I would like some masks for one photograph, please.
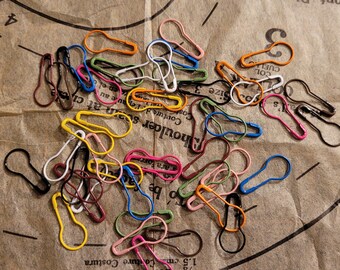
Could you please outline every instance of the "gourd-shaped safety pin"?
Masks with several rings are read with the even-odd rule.
[[[39,68],[39,77],[38,84],[35,89],[33,93],[33,96],[35,103],[42,107],[47,107],[51,105],[57,98],[58,97],[58,93],[56,91],[56,87],[53,82],[52,79],[52,69],[48,68],[53,65],[53,58],[52,54],[48,53],[45,53],[41,58]],[[38,99],[37,95],[42,83],[44,77],[47,84],[49,85],[51,98],[47,103],[41,103]]]
[[[60,227],[59,238],[61,245],[65,248],[69,250],[74,251],[81,249],[86,243],[88,238],[88,233],[86,228],[83,224],[76,220],[76,219],[71,209],[69,204],[63,201],[70,215],[73,222],[83,230],[84,234],[84,239],[82,243],[78,246],[72,247],[68,245],[65,243],[63,238],[64,226],[58,210],[57,198],[62,196],[60,192],[56,192],[52,197],[52,205],[55,211],[58,221]]]
[[[231,142],[238,142],[244,138],[247,134],[247,123],[241,118],[237,116],[231,115],[230,115],[220,106],[211,101],[211,100],[205,98],[200,101],[200,108],[203,112],[207,114],[207,116],[205,119],[205,129],[212,135],[216,137],[223,137],[227,140]],[[214,115],[221,115],[228,119],[230,121],[234,123],[239,123],[243,126],[244,130],[243,132],[235,131],[227,131],[223,132],[222,124],[218,121]],[[210,119],[214,122],[220,131],[221,133],[218,134],[211,131],[208,127],[209,121]],[[262,135],[262,129],[257,125],[253,123],[248,123],[248,125],[252,125],[252,127],[256,127],[259,130],[257,134],[253,132],[253,135],[258,136]],[[209,113],[208,109],[207,109],[206,105],[210,106],[212,108],[220,110],[215,112]],[[240,136],[236,138],[232,138],[226,135],[230,134],[238,135]]]
[[[198,60],[200,60],[204,55],[204,50],[190,38],[186,32],[185,33],[184,27],[181,22],[175,19],[171,18],[170,18],[161,22],[159,26],[159,33],[162,38],[166,41],[173,44],[182,51],[186,53],[190,56]],[[182,36],[194,47],[195,47],[199,54],[198,55],[194,53],[189,51],[176,41],[167,39],[164,35],[163,28],[166,23],[172,23],[176,25],[179,29],[181,33]]]
[[[57,97],[56,100],[64,110],[68,110],[72,109],[74,105],[73,98],[78,89],[78,87],[72,94],[71,92],[69,84],[68,77],[69,72],[67,67],[64,63],[56,61],[49,65],[45,71],[45,81],[52,85],[54,84],[52,80],[53,78],[51,77],[52,69],[55,65],[57,67],[58,75],[58,79],[57,79],[55,95]],[[63,91],[61,88],[62,81],[64,82],[67,91]]]
[[[48,181],[53,182],[57,182],[63,180],[65,176],[69,173],[70,163],[71,160],[75,155],[82,143],[83,142],[79,140],[75,146],[65,162],[65,170],[63,174],[59,177],[53,179],[48,175],[47,168],[50,163],[51,162],[59,156],[60,156],[69,143],[75,139],[77,139],[73,136],[71,136],[64,144],[58,152],[46,161],[43,168],[43,172],[44,176]],[[84,139],[85,137],[85,132],[81,130],[77,130],[75,133]]]
[[[251,137],[257,137],[261,136],[262,132],[262,130],[260,126],[254,123],[246,123],[243,119],[236,116],[231,116],[224,112],[213,112],[209,114],[208,114],[205,120],[205,126],[208,133],[214,136],[219,137],[224,137],[228,140],[232,142],[237,142],[239,141],[246,136]],[[213,116],[218,116],[216,115],[221,115],[231,122],[239,122],[243,123],[245,131],[243,132],[233,130],[229,130],[223,131],[222,126],[222,124]],[[209,124],[211,118],[218,126],[221,132],[222,133],[216,133],[212,131],[209,127]],[[247,125],[250,125],[258,130],[258,132],[256,133],[247,133]],[[235,135],[239,135],[240,137],[234,139],[226,136],[230,134]]]
[[[128,41],[115,38],[111,36],[107,33],[101,30],[92,30],[85,35],[84,40],[84,44],[87,50],[93,53],[97,53],[95,54],[101,53],[107,51],[113,52],[115,53],[119,53],[127,55],[133,55],[138,52],[138,48],[137,44]],[[128,46],[133,50],[123,50],[110,48],[106,47],[99,50],[96,50],[89,47],[87,42],[89,37],[96,33],[98,33],[103,35],[108,39],[111,41],[112,41],[123,44]]]
[[[309,121],[305,115],[306,114],[308,113],[315,117],[319,120],[325,123],[325,124],[333,126],[339,129],[338,138],[340,134],[340,125],[334,122],[327,121],[327,120],[320,116],[319,111],[316,111],[312,108],[306,105],[302,104],[296,108],[296,114],[302,119],[308,123],[313,129],[317,131],[320,138],[325,145],[332,147],[336,147],[340,146],[340,142],[334,144],[327,141],[326,140],[322,134],[321,130],[315,125],[310,121]]]
[[[258,51],[249,53],[241,57],[240,62],[242,66],[248,68],[253,67],[257,65],[267,64],[268,63],[272,63],[280,66],[284,66],[288,64],[293,60],[294,56],[294,50],[292,46],[286,42],[281,41],[277,41],[272,44],[267,48],[263,50]],[[289,59],[288,60],[284,62],[280,62],[272,59],[255,62],[246,63],[245,61],[246,59],[256,55],[267,53],[271,51],[274,47],[278,46],[279,44],[288,48],[291,54]]]
[[[299,140],[301,140],[305,139],[307,135],[307,131],[305,127],[303,125],[294,115],[289,109],[289,105],[285,97],[279,94],[269,94],[263,99],[262,104],[262,109],[265,114],[271,118],[278,120],[290,133],[293,137]],[[268,99],[273,97],[276,97],[282,100],[282,101],[284,105],[284,109],[292,118],[297,124],[301,130],[301,135],[294,131],[286,122],[285,123],[281,117],[273,115],[267,111],[265,106]]]
[[[292,79],[287,82],[284,86],[284,94],[288,101],[300,104],[306,105],[311,108],[313,109],[313,111],[317,113],[326,117],[330,117],[334,115],[336,113],[336,109],[334,106],[311,91],[308,85],[305,81],[298,79]],[[288,93],[288,86],[292,89],[289,85],[289,84],[293,83],[298,83],[302,85],[307,94],[322,103],[328,110],[326,110],[320,109],[311,104],[306,101],[302,100],[297,100],[292,97],[293,96]]]
[[[291,172],[292,167],[291,163],[288,158],[282,155],[278,154],[277,154],[268,158],[262,166],[261,169],[256,172],[241,182],[239,186],[240,191],[244,194],[248,194],[253,192],[262,186],[270,182],[271,181],[281,181],[287,178]],[[246,188],[244,187],[250,180],[254,178],[267,168],[267,166],[271,160],[276,159],[274,158],[278,158],[281,159],[286,162],[287,166],[286,170],[283,176],[279,177],[271,177],[259,184],[248,189],[244,189]]]
[[[108,60],[104,58],[93,57],[89,62],[89,66],[93,69],[101,73],[106,75],[111,78],[115,79],[119,79],[115,74],[110,72],[109,70],[117,69],[115,70],[117,70],[130,67],[134,67],[136,65],[134,64],[124,64],[124,65],[113,62]],[[142,78],[141,80],[136,80],[136,83],[128,83],[124,81],[119,81],[124,85],[129,88],[127,89],[122,89],[125,90],[129,90],[132,88],[138,87],[139,85],[143,83],[143,82]],[[142,68],[138,68],[130,71],[132,72],[137,76],[138,76],[137,72],[141,75],[139,76],[144,76],[144,71]]]
[[[261,126],[255,123],[249,122],[244,122],[244,120],[243,119],[236,116],[231,116],[224,112],[213,112],[209,114],[208,114],[205,121],[205,126],[208,132],[209,133],[214,136],[219,137],[227,136],[228,134],[239,135],[240,137],[236,139],[225,138],[228,140],[233,142],[238,141],[240,141],[243,137],[256,138],[261,136],[263,132]],[[228,130],[223,132],[222,127],[222,125],[213,117],[216,115],[221,115],[231,122],[238,122],[243,123],[243,121],[246,125],[245,132],[243,132],[232,130]],[[216,133],[210,130],[209,127],[209,121],[210,119],[214,119],[218,124],[222,133]],[[252,132],[252,133],[247,132],[248,128],[248,126],[256,130],[256,132]]]
[[[150,216],[148,219],[144,220],[138,228],[112,244],[111,249],[113,253],[114,254],[118,256],[124,255],[135,248],[140,246],[144,244],[150,244],[154,245],[159,243],[163,241],[167,235],[168,229],[166,222],[160,217],[156,216]],[[149,222],[152,220],[156,220],[161,223],[159,224],[164,226],[164,233],[158,240],[152,241],[145,240],[128,248],[120,250],[116,248],[123,243],[123,242],[142,230],[145,225],[149,220]]]
[[[199,122],[196,117],[193,109],[199,101],[200,102],[203,98],[204,97],[200,97],[196,99],[190,104],[189,110],[192,117],[192,132],[191,137],[193,138],[191,141],[191,150],[196,153],[200,153],[204,151],[205,145],[207,141],[206,137],[207,133],[206,129],[204,126],[204,121],[203,119],[203,124]],[[202,129],[200,128],[204,129],[202,131],[202,136],[201,134],[199,139],[198,137],[198,141],[196,141],[197,135],[197,130]],[[201,113],[201,115],[205,117],[205,113],[200,110],[195,110],[195,112],[197,112]]]
[[[149,59],[157,68],[161,77],[160,80],[155,80],[160,82],[162,86],[165,90],[166,91],[170,93],[175,92],[177,89],[177,80],[172,63],[171,64],[173,54],[171,46],[165,41],[161,39],[158,39],[154,40],[149,44],[147,48],[146,53]],[[169,50],[169,55],[168,60],[166,59],[162,56],[152,56],[151,52],[151,48],[157,44],[166,45],[166,46]],[[157,63],[160,61],[167,65],[168,67],[168,71],[165,76],[163,74],[161,66]],[[168,84],[166,80],[171,73],[172,79],[173,80],[169,83]],[[171,84],[172,88],[169,88]]]
[[[261,84],[255,80],[249,79],[246,78],[239,73],[232,65],[225,61],[221,61],[216,64],[216,71],[222,79],[224,79],[232,86],[234,86],[234,83],[231,78],[231,76],[228,71],[226,75],[224,71],[228,70],[231,71],[239,77],[243,82],[247,82],[252,83],[257,85],[260,92],[255,95],[256,96],[255,100],[249,105],[256,105],[260,103],[263,97],[264,91],[264,90]],[[243,103],[248,105],[248,103],[242,96],[240,90],[236,87],[234,87],[235,90],[237,94],[239,100]]]
[[[131,243],[132,246],[136,246],[136,245],[138,242],[143,243],[145,244],[143,245],[146,249],[148,251],[151,253],[155,260],[156,261],[163,265],[168,269],[166,270],[173,270],[173,269],[170,264],[163,260],[158,257],[153,250],[145,241],[144,237],[140,235],[137,235],[132,238]],[[146,262],[143,258],[138,248],[139,247],[136,247],[133,249],[137,256],[141,261],[142,265],[143,265],[145,270],[149,270],[149,268]]]
[[[95,130],[91,129],[85,125],[83,125],[76,121],[70,118],[66,118],[61,122],[61,126],[65,131],[74,136],[86,144],[86,145],[90,151],[90,152],[100,156],[102,155],[106,155],[112,151],[114,147],[114,139],[110,134],[105,131],[106,127],[101,127],[101,129],[99,130]],[[103,152],[99,152],[92,148],[91,144],[85,139],[81,136],[80,136],[75,132],[73,132],[71,128],[66,125],[69,123],[74,126],[78,127],[91,133],[102,134],[108,137],[111,144],[110,147]]]
[[[68,52],[66,57],[65,55],[63,60],[65,65],[69,68],[72,74],[74,75],[84,91],[89,92],[93,92],[95,89],[95,85],[94,80],[91,74],[88,69],[86,62],[87,55],[86,51],[83,46],[82,46],[78,44],[74,44],[66,48]],[[87,74],[89,81],[89,86],[87,85],[88,81],[84,81],[79,75],[76,70],[76,68],[71,65],[70,61],[69,50],[76,48],[80,49],[83,53],[83,60],[82,64],[83,64]]]
[[[82,110],[77,112],[76,117],[75,117],[77,122],[85,126],[99,130],[103,131],[113,138],[122,138],[126,136],[131,132],[133,125],[131,118],[131,117],[126,114],[122,112],[118,112],[110,114],[93,112],[91,111],[82,111]],[[112,118],[116,117],[120,119],[125,119],[127,123],[127,129],[125,133],[119,134],[114,133],[109,129],[103,126],[93,123],[90,122],[81,118],[83,116],[96,117],[109,119]]]
[[[170,154],[162,156],[154,156],[150,154],[144,149],[140,148],[136,148],[128,152],[124,158],[124,162],[127,162],[135,160],[143,160],[143,161],[151,164],[157,161],[164,163],[165,168],[163,169],[154,168],[150,167],[141,167],[144,173],[150,173],[155,175],[165,181],[173,181],[177,179],[181,175],[182,171],[182,165],[180,159],[176,156]],[[170,168],[174,168],[171,171]]]
[[[255,84],[252,82],[244,81],[240,81],[232,85],[230,92],[230,97],[233,102],[237,105],[243,107],[251,105],[259,96],[260,95],[259,93],[254,95],[252,99],[247,103],[241,103],[236,100],[235,99],[233,96],[234,90],[236,86],[243,84],[247,85],[251,85]],[[272,76],[268,76],[265,78],[257,80],[258,83],[265,83],[263,82],[274,80],[278,80],[278,82],[271,86],[265,90],[264,90],[263,94],[274,90],[282,86],[284,82],[284,80],[282,76],[280,75],[270,75]]]
[[[5,156],[4,161],[4,166],[7,171],[11,173],[19,176],[25,180],[39,195],[43,195],[47,193],[50,189],[51,185],[43,175],[39,173],[39,171],[32,165],[30,156],[29,152],[24,149],[20,148],[17,148],[13,149]],[[25,175],[10,168],[8,164],[8,158],[9,158],[11,154],[16,153],[14,152],[19,152],[23,153],[26,157],[28,161],[28,163],[33,172],[38,175],[42,183],[45,186],[42,190],[38,185],[34,185]]]
[[[239,241],[240,241],[237,249],[235,250],[227,250],[224,246],[222,241],[222,237],[224,233],[228,234],[229,233],[225,230],[227,226],[228,218],[229,206],[227,203],[225,206],[225,225],[220,231],[218,235],[219,243],[221,247],[225,252],[233,254],[240,252],[244,247],[246,242],[246,238],[244,233],[241,228],[242,218],[242,216],[240,212],[236,209],[234,211],[238,213],[234,216],[237,218],[237,223],[238,231],[235,233],[240,233],[242,237],[238,237]],[[230,203],[232,198],[234,201],[234,205],[236,205],[241,208],[242,208],[241,200],[240,196],[236,193],[232,193],[228,195],[227,194],[226,201]]]
[[[107,106],[111,106],[115,104],[120,100],[122,95],[122,91],[121,87],[114,79],[110,79],[105,77],[99,73],[89,67],[88,68],[89,72],[100,80],[111,86],[109,88],[112,92],[112,89],[117,91],[118,92],[116,96],[111,96],[114,97],[111,101],[106,101],[101,98],[101,96],[98,85],[96,85],[95,90],[95,96],[98,102],[102,104]],[[85,68],[83,64],[82,64],[78,66],[76,70],[78,74],[81,78],[83,80],[89,82],[89,81],[82,72]]]
[[[149,218],[153,214],[154,210],[154,203],[152,199],[149,195],[144,192],[143,192],[138,183],[133,172],[130,168],[129,166],[125,165],[121,168],[125,171],[126,171],[127,175],[123,175],[120,179],[120,181],[124,189],[127,196],[127,205],[128,211],[133,218],[140,221],[143,221]],[[143,196],[150,202],[150,209],[149,213],[145,216],[141,217],[134,214],[134,213],[131,209],[131,196],[125,183],[126,179],[127,181],[130,179],[134,182],[135,186],[141,194]],[[141,174],[143,174],[141,169],[139,165],[135,164],[135,166],[139,169],[140,169]]]
[[[127,235],[121,231],[121,227],[120,225],[122,217],[130,213],[128,211],[124,211],[117,216],[114,223],[114,229],[120,236],[124,237]],[[174,215],[172,211],[168,209],[164,210],[159,210],[154,212],[153,215],[165,216],[169,216],[168,217],[167,219],[164,219],[165,223],[168,224],[172,222],[174,218]],[[154,227],[162,225],[160,224],[162,223],[159,222],[155,223],[146,224],[140,229],[143,230],[148,228],[152,228]],[[145,213],[133,212],[136,215],[141,216],[145,216],[149,213]],[[136,234],[137,235],[139,232],[136,233]]]
[[[173,112],[176,112],[181,110],[187,105],[188,99],[186,96],[182,97],[174,95],[169,95],[166,91],[162,90],[152,90],[144,88],[135,88],[128,93],[126,97],[126,104],[131,110],[141,112],[139,111],[144,111],[148,109],[161,109],[163,108]],[[162,101],[151,99],[143,99],[135,94],[139,94],[148,95],[152,97],[160,99]],[[134,104],[137,106],[132,106],[130,99],[138,102],[142,102],[148,104],[153,104],[140,107],[140,105]],[[176,103],[167,105],[163,100],[168,100]]]
[[[57,85],[56,85],[59,98],[63,98],[67,99],[68,98],[70,103],[68,107],[62,104],[63,103],[60,99],[59,101],[63,109],[67,110],[72,108],[73,106],[73,101],[72,97],[76,94],[81,87],[79,83],[78,83],[74,86],[74,90],[73,90],[71,95],[70,92],[71,92],[69,89],[70,87],[68,83],[68,74],[71,74],[72,78],[74,78],[72,72],[68,72],[70,71],[68,66],[64,63],[64,61],[65,57],[67,62],[70,62],[70,57],[69,52],[66,46],[62,46],[57,49],[56,54],[56,62],[53,64],[57,64],[58,76]],[[64,80],[66,84],[68,94],[60,89],[60,86],[63,76],[61,67],[63,67],[65,71],[65,76]]]
[[[157,82],[161,82],[165,90],[166,91],[171,93],[177,91],[177,81],[171,61],[172,57],[172,50],[170,45],[166,41],[159,39],[152,41],[148,46],[146,52],[148,59],[148,61],[144,63],[130,67],[123,68],[115,73],[115,76],[119,78],[120,81],[124,82],[133,81],[137,81],[147,79]],[[131,78],[121,78],[120,75],[125,73],[129,71],[133,71],[135,69],[139,69],[150,64],[151,62],[156,66],[161,77],[160,79],[156,79],[151,76],[144,75]],[[151,56],[151,48],[156,44],[165,45],[169,51],[168,59],[160,56]],[[167,70],[166,74],[164,74],[158,62],[159,61],[164,62],[167,66]],[[170,89],[166,79],[171,73],[172,79],[171,87]]]
[[[227,231],[230,232],[236,232],[240,229],[239,228],[243,227],[246,221],[246,216],[243,210],[238,206],[230,203],[223,199],[222,196],[209,187],[205,185],[200,184],[196,189],[196,195],[213,211],[217,216],[219,225]],[[242,216],[242,221],[239,227],[235,229],[226,227],[222,220],[221,215],[218,210],[213,207],[203,196],[201,192],[201,190],[212,193],[225,204],[230,206],[238,210]]]

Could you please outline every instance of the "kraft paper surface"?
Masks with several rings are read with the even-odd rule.
[[[209,72],[207,83],[220,79],[214,68],[219,60],[228,62],[247,78],[260,79],[279,74],[287,81],[295,78],[304,80],[313,92],[340,110],[340,31],[340,0],[238,1],[168,0],[70,1],[0,0],[1,97],[0,102],[0,141],[2,162],[9,151],[15,148],[24,148],[30,153],[33,166],[41,171],[46,161],[57,152],[70,137],[59,125],[67,117],[74,118],[79,109],[107,113],[122,111],[131,116],[133,127],[129,135],[116,141],[112,155],[122,162],[128,150],[143,148],[153,155],[160,156],[171,154],[179,157],[184,166],[196,157],[190,149],[191,140],[200,141],[199,133],[192,137],[193,113],[197,119],[204,120],[195,107],[192,115],[188,107],[196,97],[189,97],[188,105],[177,114],[166,110],[151,109],[143,112],[132,112],[125,104],[126,93],[120,102],[110,108],[98,103],[93,93],[88,94],[80,90],[73,98],[75,105],[71,111],[62,110],[56,102],[45,108],[40,107],[33,101],[33,92],[38,84],[40,56],[48,52],[54,54],[59,47],[82,43],[87,32],[94,29],[103,29],[114,37],[138,43],[139,52],[131,57],[108,52],[95,55],[122,64],[146,62],[145,48],[153,40],[159,38],[158,26],[166,18],[175,18],[182,22],[188,35],[206,52],[198,64]],[[150,174],[145,174],[141,187],[155,201],[155,210],[170,209],[175,214],[168,230],[178,232],[188,228],[197,231],[203,239],[203,249],[194,257],[183,257],[172,249],[161,244],[152,246],[158,257],[165,260],[175,269],[340,269],[339,205],[340,147],[327,147],[320,139],[316,130],[300,119],[308,132],[306,139],[297,141],[280,122],[265,115],[259,105],[242,108],[230,102],[222,107],[231,115],[236,115],[261,126],[264,133],[258,138],[245,138],[237,143],[230,142],[230,149],[238,147],[248,150],[252,160],[250,169],[238,178],[241,182],[260,168],[266,159],[275,154],[282,154],[291,161],[292,171],[288,178],[276,183],[272,182],[247,195],[241,195],[242,207],[246,212],[246,223],[242,228],[246,238],[245,249],[235,254],[228,254],[221,249],[218,240],[219,226],[216,215],[207,206],[195,212],[190,212],[177,194],[177,188],[185,182],[182,178],[168,183]],[[116,257],[111,251],[111,245],[120,238],[113,227],[116,216],[127,208],[126,193],[119,184],[104,185],[104,193],[100,202],[106,213],[106,220],[96,225],[84,212],[75,216],[88,230],[88,244],[78,251],[69,251],[62,247],[59,240],[59,226],[51,201],[52,194],[60,190],[60,183],[52,183],[51,190],[43,196],[38,196],[23,179],[6,172],[4,166],[0,173],[1,227],[1,269],[144,269],[134,252]],[[239,63],[240,56],[263,49],[278,40],[289,43],[294,48],[294,58],[288,66],[265,64],[243,69]],[[62,201],[58,199],[58,206],[65,226],[64,240],[71,245],[83,242],[82,230],[73,224]],[[187,173],[194,172],[210,161],[222,158],[226,146],[217,140],[206,148],[205,154]],[[258,184],[266,179],[283,175],[287,165],[280,159],[269,164],[266,170],[247,186]],[[339,128],[325,124],[312,117],[310,121],[320,128],[325,138],[335,144],[340,140]],[[35,184],[40,180],[29,168],[25,156],[18,154],[12,157],[11,165],[25,173]],[[165,240],[190,253],[197,248],[197,239],[188,236]],[[295,128],[298,128],[284,110],[279,100],[268,100],[266,107],[269,112],[281,117]],[[249,60],[256,61],[267,59],[287,60],[288,50],[280,45],[270,52],[280,57],[263,54]],[[217,85],[199,91],[218,101],[224,101],[227,88]],[[132,209],[143,212],[149,209],[144,197],[132,195]],[[306,94],[297,84],[290,94],[319,106],[321,105]],[[243,170],[245,159],[237,154],[228,160],[232,170]],[[140,249],[150,269],[165,269],[144,249]],[[223,240],[227,248],[235,249],[239,240],[236,234],[226,233]],[[117,120],[98,121],[118,133],[124,131],[124,126]],[[126,216],[122,223],[122,230],[127,233],[135,229],[139,223]],[[91,46],[99,48],[110,43],[102,37],[89,39]],[[175,26],[166,32],[173,40],[184,41]],[[149,81],[140,86],[150,89],[160,89],[159,85]],[[214,204],[224,219],[224,204],[215,200]],[[72,60],[75,66],[81,62],[80,54],[72,52]],[[231,189],[232,181],[216,190],[220,193]],[[62,154],[59,161],[65,160],[74,142]],[[329,121],[340,123],[340,115],[338,111]],[[100,84],[100,91],[110,95],[107,85]],[[152,74],[152,66],[145,68],[145,74]],[[249,101],[251,89],[244,95]],[[283,94],[282,86],[274,92]],[[121,248],[130,246],[128,240]],[[88,51],[88,58],[96,56]],[[290,103],[292,111],[297,105]]]

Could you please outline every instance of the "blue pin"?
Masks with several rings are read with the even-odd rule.
[[[288,158],[282,155],[278,154],[277,154],[268,158],[263,165],[260,170],[259,170],[241,182],[239,186],[240,191],[245,194],[248,194],[253,192],[262,186],[270,182],[271,181],[281,181],[288,177],[291,172],[292,165]],[[287,164],[287,168],[285,174],[281,177],[273,177],[269,178],[261,183],[248,189],[243,188],[250,180],[254,178],[267,168],[268,163],[275,158],[280,158],[284,160]]]
[[[133,213],[135,212],[131,210],[131,196],[125,184],[125,178],[123,175],[120,179],[122,185],[127,195],[127,205],[128,211],[133,218],[140,221],[143,221],[147,219],[153,214],[154,210],[154,203],[152,199],[149,195],[142,191],[137,181],[133,172],[130,168],[130,167],[126,165],[121,167],[126,171],[129,178],[131,178],[138,190],[141,194],[142,196],[146,197],[149,201],[151,205],[151,208],[149,212],[146,216],[140,217],[142,216],[137,216]]]

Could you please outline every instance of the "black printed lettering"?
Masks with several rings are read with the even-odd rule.
[[[12,14],[8,16],[8,20],[6,21],[5,26],[7,26],[17,22],[18,20],[14,17],[17,16],[13,13],[10,13]]]
[[[285,31],[281,29],[277,28],[272,28],[268,30],[265,35],[266,39],[270,44],[269,44],[265,47],[267,48],[276,41],[273,40],[273,34],[277,32],[279,32],[281,38],[285,38],[287,35]],[[272,57],[278,57],[282,56],[282,52],[278,51],[274,54],[269,51],[267,54]]]

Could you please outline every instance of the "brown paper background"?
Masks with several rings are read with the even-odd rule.
[[[127,1],[84,1],[80,2],[56,1],[5,1],[0,2],[1,97],[0,102],[1,140],[1,161],[12,148],[23,147],[31,153],[32,163],[38,168],[63,145],[69,136],[60,128],[60,121],[66,117],[73,117],[79,109],[93,109],[94,96],[79,93],[85,100],[68,112],[63,111],[55,104],[47,108],[38,107],[33,101],[32,94],[37,84],[40,55],[25,50],[20,45],[41,54],[47,52],[54,53],[59,46],[80,43],[87,31],[54,22],[31,12],[31,8],[58,19],[72,24],[90,27],[115,27],[128,25],[145,18],[153,18],[138,25],[108,32],[113,36],[138,42],[140,52],[132,57],[124,57],[116,54],[104,53],[99,55],[120,63],[140,63],[145,61],[145,48],[150,41],[158,37],[157,29],[160,22],[169,17],[177,18],[183,23],[188,33],[207,53],[199,64],[210,72],[208,82],[219,78],[214,70],[216,60],[225,60],[235,65],[242,54],[266,47],[268,43],[264,34],[271,28],[283,29],[287,35],[283,39],[278,31],[273,34],[273,41],[282,39],[294,46],[295,58],[290,65],[278,69],[286,81],[295,77],[305,80],[313,91],[339,108],[340,94],[339,70],[340,56],[340,6],[339,1],[300,0],[274,1],[218,1],[218,6],[206,23],[201,25],[217,1],[168,1],[163,0]],[[155,201],[156,209],[170,208],[176,216],[169,228],[175,232],[189,227],[197,230],[203,236],[204,244],[203,251],[194,258],[184,258],[161,246],[155,246],[156,253],[162,258],[172,259],[174,269],[221,269],[225,267],[241,269],[337,269],[340,264],[340,244],[338,207],[340,194],[339,183],[339,148],[331,148],[324,145],[313,130],[307,125],[308,137],[300,142],[291,138],[287,132],[278,122],[268,118],[256,107],[238,108],[233,105],[226,105],[226,111],[240,115],[248,121],[255,122],[263,127],[264,135],[257,139],[245,139],[236,145],[250,151],[253,163],[251,170],[239,179],[244,179],[261,166],[264,160],[272,154],[279,153],[290,158],[293,166],[292,174],[284,181],[278,184],[269,184],[250,195],[242,196],[243,209],[258,205],[247,213],[247,223],[244,229],[247,239],[246,247],[236,255],[224,254],[215,238],[219,229],[214,215],[207,209],[192,213],[177,205],[179,198],[170,198],[170,191],[176,191],[182,180],[168,184],[148,174],[141,187],[150,194],[149,185],[153,184],[162,187],[160,199]],[[83,213],[76,217],[87,226],[89,234],[88,243],[107,245],[99,247],[87,246],[76,252],[66,251],[58,241],[59,228],[50,199],[59,186],[54,184],[47,196],[37,197],[22,180],[1,170],[0,174],[1,184],[1,269],[111,269],[113,264],[118,263],[117,269],[140,269],[134,264],[126,264],[130,258],[134,263],[135,257],[133,253],[120,257],[113,256],[110,249],[112,243],[119,238],[111,228],[116,215],[125,209],[125,194],[115,187],[108,187],[101,201],[107,213],[107,218],[102,224],[95,224]],[[158,133],[142,126],[147,120],[185,134],[191,134],[191,121],[182,115],[162,112],[182,120],[180,126],[149,113],[132,113],[123,106],[113,105],[138,117],[138,122],[129,136],[116,141],[115,156],[122,160],[126,152],[137,147],[143,147],[155,155],[176,154],[185,165],[193,156],[180,140],[175,140],[165,136],[161,140]],[[73,230],[63,208],[66,242],[75,243],[81,239],[81,233]],[[306,225],[305,230],[295,237],[258,257],[251,257],[295,232],[301,232]],[[260,69],[239,69],[244,76],[261,79]],[[36,240],[5,234],[4,230],[35,236]],[[322,127],[334,140],[339,139],[339,132]],[[263,177],[279,172],[282,167],[277,166],[264,173]],[[11,13],[15,14],[16,23],[5,25]],[[320,164],[298,180],[299,176],[316,163]],[[340,117],[338,113],[330,120],[339,123]],[[182,240],[183,248],[192,244],[188,241]],[[213,157],[215,153],[211,150],[206,159]],[[133,225],[126,225],[125,231],[131,230]],[[85,265],[86,260],[98,265]],[[113,123],[107,122],[111,128],[115,128]],[[100,111],[105,112],[105,107],[101,106]],[[153,269],[164,269],[158,265]],[[154,86],[147,82],[146,87]]]

